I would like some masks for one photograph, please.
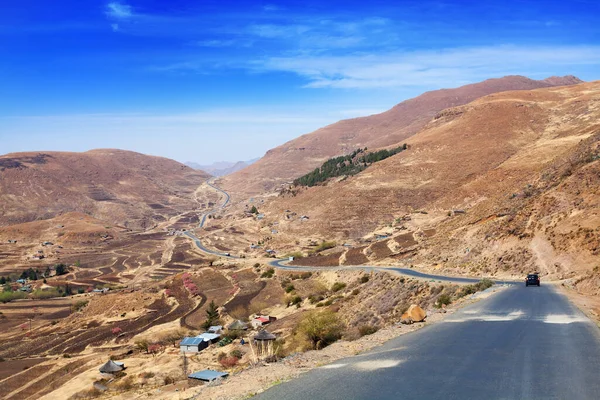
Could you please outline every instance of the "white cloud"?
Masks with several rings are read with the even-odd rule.
[[[226,47],[233,46],[236,42],[233,40],[225,40],[214,39],[210,40],[203,40],[195,42],[196,45],[202,47]]]
[[[112,25],[111,23],[111,27],[114,32],[120,31],[119,30],[119,25],[117,23],[113,23]]]
[[[117,2],[111,2],[106,5],[106,15],[114,19],[128,19],[134,16],[133,10],[131,6],[129,5]]]
[[[519,74],[535,76],[554,73],[558,69],[572,69],[577,66],[600,66],[600,46],[566,46],[544,47],[509,46],[492,46],[494,47],[461,48],[432,51],[395,52],[375,54],[357,53],[335,56],[305,55],[286,57],[270,57],[253,62],[254,67],[260,71],[281,71],[294,73],[308,80],[306,87],[315,88],[364,88],[414,86],[454,86],[502,75]]]

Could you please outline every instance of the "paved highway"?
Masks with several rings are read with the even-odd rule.
[[[203,215],[200,221],[199,228],[203,228],[209,215],[216,213],[220,209],[225,208],[228,204],[230,200],[230,196],[229,194],[213,184],[214,178],[212,178],[207,181],[208,186],[209,186],[221,193],[225,196],[225,201],[218,207],[216,207],[212,210],[204,214]],[[222,257],[231,258],[238,258],[226,253],[217,251],[206,248],[196,236],[192,232],[188,231],[184,233],[187,237],[193,240],[198,249],[205,253]]]
[[[512,286],[488,298],[449,315],[444,321],[394,339],[368,353],[341,360],[309,372],[294,380],[277,386],[256,397],[263,400],[346,399],[562,399],[600,399],[600,330],[552,286],[526,287],[522,284]]]
[[[341,266],[323,267],[305,266],[287,265],[287,259],[279,259],[270,262],[269,265],[279,269],[290,271],[296,271],[300,272],[309,271],[338,270],[361,270],[369,272],[371,271],[396,272],[408,276],[429,280],[441,281],[453,283],[476,283],[481,281],[482,277],[458,277],[438,275],[433,275],[420,272],[413,269],[396,267],[385,267],[364,265],[339,267]],[[510,284],[519,283],[522,281],[518,281],[491,279],[497,284]]]

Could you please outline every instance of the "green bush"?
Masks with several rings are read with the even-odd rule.
[[[294,285],[290,284],[285,287],[285,291],[286,293],[290,293],[295,290],[295,289]]]
[[[9,302],[16,299],[22,299],[27,297],[27,293],[19,291],[13,292],[9,292],[3,291],[5,292],[0,292],[0,302],[5,303]]]
[[[275,272],[276,271],[272,268],[269,268],[269,269],[261,274],[261,278],[272,278],[274,276]]]
[[[445,293],[439,296],[436,303],[437,306],[440,307],[443,305],[447,305],[451,304],[452,301],[450,295]]]
[[[321,349],[340,339],[345,329],[345,326],[336,313],[332,311],[315,311],[305,314],[296,330],[307,339],[313,349]]]
[[[240,359],[243,357],[243,352],[241,350],[237,349],[230,351],[230,356],[235,358]]]
[[[297,295],[298,296],[294,296],[289,300],[288,304],[291,306],[295,305],[299,305],[302,301],[302,299],[301,297]]]
[[[368,282],[370,278],[369,277],[368,275],[363,275],[360,279],[360,283],[363,284]]]
[[[347,286],[346,283],[341,282],[337,282],[333,284],[331,290],[333,292],[337,292],[343,289]]]
[[[47,299],[51,298],[60,297],[62,294],[55,288],[51,288],[53,289],[43,290],[35,290],[31,295],[32,298],[37,299]]]

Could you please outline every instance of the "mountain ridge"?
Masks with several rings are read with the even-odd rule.
[[[358,148],[369,147],[379,148],[398,144],[418,132],[439,112],[447,108],[463,105],[483,96],[494,93],[513,90],[528,90],[556,86],[571,85],[582,81],[573,76],[557,77],[550,77],[545,80],[535,80],[522,76],[514,75],[500,78],[494,78],[452,89],[442,89],[426,92],[414,98],[405,100],[385,112],[364,117],[342,120],[296,138],[268,151],[265,156],[249,167],[225,177],[221,182],[224,188],[239,197],[256,195],[267,191],[271,191],[283,183],[291,181],[315,168],[329,158],[349,153]]]

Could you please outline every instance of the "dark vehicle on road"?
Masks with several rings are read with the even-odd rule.
[[[525,280],[526,287],[531,285],[540,287],[540,279],[538,274],[528,274]]]

